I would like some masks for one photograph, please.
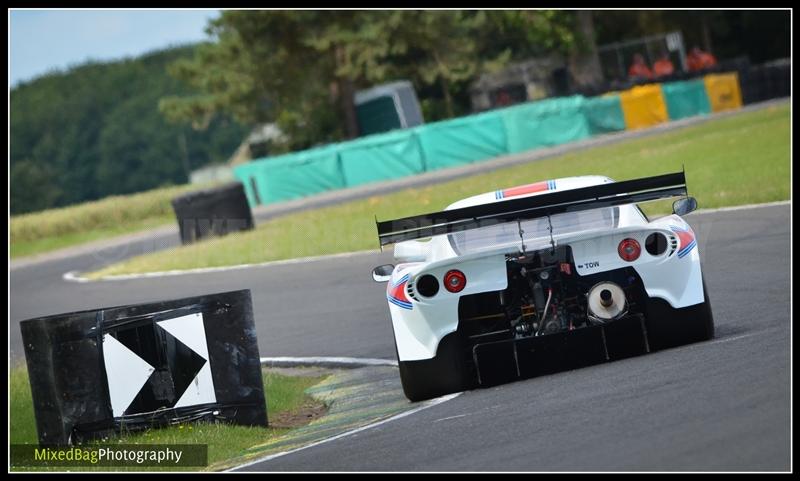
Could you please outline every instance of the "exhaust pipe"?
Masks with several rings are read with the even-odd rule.
[[[602,321],[613,320],[622,316],[626,311],[627,304],[625,294],[622,288],[615,283],[606,281],[597,284],[590,289],[587,295],[588,314]]]
[[[613,300],[613,296],[610,290],[604,288],[600,293],[600,301],[601,305],[607,308],[613,305],[614,301]]]

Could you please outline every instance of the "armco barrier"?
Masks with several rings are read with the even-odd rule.
[[[711,112],[711,108],[705,86],[702,80],[698,79],[696,80],[682,81],[665,83],[661,84],[661,88],[668,112],[670,121],[697,115],[707,114]]]
[[[508,153],[506,133],[501,112],[497,111],[490,112],[416,127],[413,131],[417,138],[425,159],[427,169],[431,170],[468,164],[474,162],[503,155]]]
[[[531,102],[455,119],[427,124],[410,129],[387,132],[310,150],[257,160],[235,167],[234,174],[244,185],[250,205],[265,204],[302,197],[329,190],[339,189],[482,161],[490,158],[574,141],[610,132],[647,127],[668,121],[741,106],[741,91],[736,74],[709,74],[701,79],[642,85],[596,97],[588,98],[579,95]],[[767,73],[781,81],[771,83],[783,89],[784,71],[773,68],[760,76],[767,79]]]
[[[742,97],[737,73],[714,74],[709,74],[704,77],[704,82],[711,106],[711,110],[714,112],[740,108],[742,105]]]
[[[259,167],[252,173],[256,179],[256,191],[262,203],[267,204],[280,201],[294,199],[330,190],[340,189],[347,186],[344,180],[341,169],[338,149],[334,146],[327,146],[271,158],[267,161],[254,163]]]
[[[299,164],[302,152],[297,153],[281,155],[269,158],[269,165],[264,162],[251,162],[251,168],[248,172],[249,178],[249,182],[244,182],[245,186],[249,184],[252,188],[254,194],[258,199],[260,204],[267,204],[282,200],[287,200],[285,196],[282,196],[280,190],[276,192],[271,187],[275,185],[275,180],[284,177],[288,176],[296,178],[295,182],[300,180],[299,176],[295,176],[291,173],[290,166],[294,164]]]
[[[422,173],[426,171],[423,154],[412,130],[397,130],[382,134],[370,136],[340,144],[338,151],[344,181],[347,186],[354,186],[376,181],[392,179]]]
[[[623,112],[627,129],[635,129],[648,127],[668,121],[668,114],[662,93],[660,84],[649,84],[634,87],[620,94]]]
[[[625,130],[625,121],[619,94],[612,94],[603,96],[590,98],[586,99],[582,107],[582,112],[586,119],[590,135],[595,135]]]
[[[501,110],[507,137],[509,153],[516,153],[547,146],[557,145],[586,138],[590,136],[588,124],[581,109],[585,99],[579,95],[571,97],[548,99],[537,102],[521,104]]]

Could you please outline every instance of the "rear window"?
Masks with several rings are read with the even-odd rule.
[[[526,249],[533,250],[546,247],[550,241],[550,223],[552,223],[553,236],[557,237],[585,231],[604,230],[616,227],[619,219],[619,207],[606,207],[604,208],[558,214],[550,216],[550,220],[546,217],[527,220],[521,222]],[[491,226],[456,233],[448,234],[450,243],[458,255],[508,246],[520,246],[520,225],[516,222],[508,222]]]

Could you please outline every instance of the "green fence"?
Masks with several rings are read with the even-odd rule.
[[[342,175],[338,153],[335,145],[270,158],[267,162],[253,162],[257,167],[249,174],[255,178],[256,190],[259,200],[265,204],[298,198],[330,190],[340,189],[347,186]]]
[[[587,121],[582,112],[582,107],[585,101],[584,97],[578,96],[549,99],[537,102],[527,103],[503,109],[502,114],[508,140],[509,153],[517,153],[538,148],[556,145],[586,138],[590,135]]]
[[[707,114],[711,112],[711,108],[705,85],[703,79],[697,79],[697,80],[674,82],[662,84],[661,87],[670,119],[674,120],[702,114]]]
[[[595,135],[624,130],[626,126],[619,94],[590,98],[575,96],[531,102],[489,112],[423,125],[409,129],[386,132],[310,150],[256,160],[235,168],[234,175],[242,182],[251,205],[266,204],[303,197],[321,192],[403,177],[439,169],[464,165],[514,153],[581,140]],[[702,79],[660,85],[671,120],[711,112],[709,101]]]
[[[583,105],[582,112],[586,120],[590,135],[596,135],[618,131],[625,130],[625,122],[619,95],[604,96],[586,99]]]
[[[408,130],[397,130],[382,134],[369,136],[339,145],[338,151],[343,178],[347,186],[355,186],[376,181],[393,179],[421,173],[426,171],[423,155],[418,142],[413,132]]]
[[[434,123],[417,127],[413,130],[425,159],[427,170],[433,170],[467,164],[503,155],[508,153],[506,133],[501,112],[491,112]]]

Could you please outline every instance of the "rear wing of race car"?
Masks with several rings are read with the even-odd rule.
[[[688,195],[684,172],[678,172],[669,174],[598,185],[479,205],[380,222],[376,220],[378,235],[381,247],[388,244],[479,228],[507,222],[526,220],[562,213],[580,211]]]

